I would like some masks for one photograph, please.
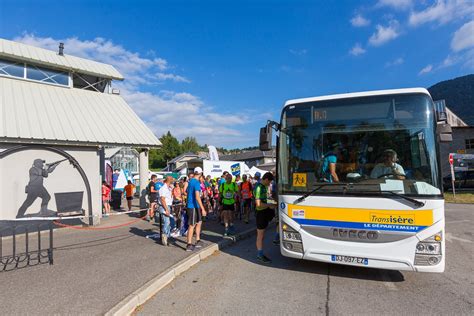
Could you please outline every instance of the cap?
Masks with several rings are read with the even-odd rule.
[[[195,168],[194,169],[194,173],[197,174],[201,174],[203,171],[201,167],[197,167]]]
[[[261,178],[259,177],[261,177],[261,173],[257,171],[254,176],[255,177]]]

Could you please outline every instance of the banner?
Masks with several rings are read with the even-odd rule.
[[[216,178],[222,176],[223,172],[226,171],[230,173],[234,176],[240,175],[241,176],[248,171],[248,168],[244,162],[232,161],[219,161],[203,160],[203,172],[205,176],[209,175],[213,178]]]

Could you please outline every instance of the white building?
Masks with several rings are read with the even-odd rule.
[[[0,39],[0,200],[2,204],[0,211],[0,221],[29,216],[46,216],[65,212],[81,212],[98,220],[102,210],[101,185],[103,170],[104,146],[140,148],[140,173],[144,182],[148,174],[148,148],[159,146],[160,142],[146,126],[112,86],[112,81],[125,79],[113,66],[64,54],[60,48],[59,53],[11,41]]]

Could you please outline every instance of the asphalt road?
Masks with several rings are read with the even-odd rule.
[[[474,224],[474,205],[449,205],[446,212],[447,228],[447,270],[441,274],[416,273],[371,269],[304,261],[282,257],[277,247],[271,244],[269,235],[265,246],[268,254],[273,260],[272,265],[262,265],[255,261],[254,238],[250,238],[211,257],[182,275],[136,311],[139,315],[162,314],[168,315],[187,314],[200,315],[285,314],[308,315],[322,314],[331,315],[373,315],[377,314],[388,315],[472,315],[474,311],[474,293],[473,254],[474,246],[472,228]]]

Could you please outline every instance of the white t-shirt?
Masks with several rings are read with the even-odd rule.
[[[395,163],[391,166],[386,166],[385,164],[381,163],[375,166],[371,173],[370,177],[373,178],[377,178],[383,175],[395,174],[396,175],[405,176],[405,174],[404,170],[402,166],[396,163]]]
[[[168,185],[166,184],[165,184],[159,189],[160,203],[162,198],[164,197],[167,205],[172,205],[173,200],[172,195],[172,191]]]

